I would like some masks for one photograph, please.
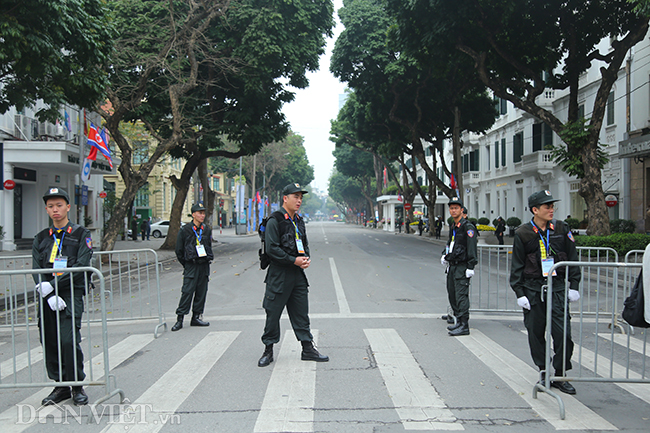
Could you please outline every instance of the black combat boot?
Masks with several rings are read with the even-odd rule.
[[[72,389],[72,396],[73,402],[76,406],[80,406],[88,404],[88,397],[85,392],[82,386],[73,386]]]
[[[182,315],[178,315],[177,317],[177,321],[173,326],[171,329],[171,331],[177,331],[183,328],[183,320],[184,316]]]
[[[449,331],[449,335],[452,336],[458,336],[469,335],[470,333],[468,319],[460,319],[459,324],[455,329]]]
[[[265,348],[264,352],[258,363],[258,367],[263,367],[268,366],[272,361],[273,363],[273,344],[269,344],[265,346]]]
[[[67,387],[55,387],[53,391],[46,397],[42,401],[42,405],[45,406],[57,404],[72,397],[71,396],[70,387],[66,386]]]
[[[211,324],[208,322],[204,321],[200,319],[200,314],[193,314],[193,316],[191,320],[190,326],[201,326],[203,327],[208,326]]]
[[[314,346],[312,341],[301,341],[302,347],[301,360],[314,361],[321,362],[325,362],[329,361],[329,357],[324,355],[320,354]]]
[[[452,321],[451,324],[447,326],[448,331],[452,331],[460,327],[462,324],[460,319],[457,319],[455,323],[454,322],[452,317]]]

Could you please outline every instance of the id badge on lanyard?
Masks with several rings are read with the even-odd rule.
[[[203,257],[207,256],[206,249],[205,251],[205,246],[201,244],[200,244],[196,246],[197,253],[199,257]]]
[[[298,253],[301,254],[305,254],[305,251],[303,243],[299,236],[299,232],[297,226],[293,220],[291,220],[291,221],[294,226],[295,230],[296,240],[295,240]]]
[[[53,269],[60,269],[67,268],[68,258],[63,256],[62,255],[62,248],[63,240],[65,235],[65,231],[60,240],[54,236],[54,242],[50,256],[49,262],[53,264]],[[64,273],[58,273],[56,272],[52,274],[55,276],[60,276]]]
[[[196,250],[198,255],[198,257],[206,257],[207,255],[204,245],[200,243],[202,236],[203,230],[203,226],[201,226],[200,233],[198,234],[196,233],[196,229],[194,226],[193,228],[196,238],[196,242],[197,242],[196,246]]]
[[[552,258],[541,259],[542,267],[542,272],[544,277],[548,277],[548,274],[551,268],[553,267],[554,263],[554,258],[550,257]],[[557,276],[557,273],[554,269],[553,274],[553,276]]]

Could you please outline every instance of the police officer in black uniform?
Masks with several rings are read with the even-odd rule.
[[[179,231],[176,243],[175,253],[179,262],[184,268],[180,302],[176,311],[177,321],[171,330],[178,331],[183,327],[184,316],[188,314],[191,306],[193,313],[190,326],[209,326],[209,322],[204,321],[200,318],[203,313],[207,294],[210,269],[210,264],[214,257],[212,249],[212,231],[210,227],[204,224],[206,209],[202,203],[192,205],[191,209],[193,220],[191,224],[184,225]]]
[[[39,322],[41,341],[44,348],[46,369],[49,378],[57,382],[82,381],[86,378],[83,369],[83,354],[81,348],[81,320],[84,307],[85,281],[84,272],[74,273],[58,273],[34,274],[36,289],[40,295]],[[47,214],[52,221],[52,225],[38,233],[34,239],[32,250],[33,269],[84,267],[90,266],[92,255],[92,243],[90,231],[79,225],[70,223],[68,216],[70,206],[67,192],[59,188],[50,188],[43,197]],[[84,405],[88,403],[88,398],[82,386],[58,386],[42,401],[43,405],[57,404],[72,397],[74,405]],[[60,341],[57,344],[57,319],[59,321]],[[59,352],[62,360],[59,366]]]
[[[531,221],[520,226],[515,233],[511,265],[510,284],[517,297],[517,303],[524,311],[524,323],[527,329],[532,360],[541,371],[545,369],[546,349],[545,331],[546,327],[546,305],[547,297],[542,288],[547,282],[548,272],[553,265],[561,261],[578,261],[574,239],[567,222],[554,220],[554,203],[560,200],[555,200],[549,190],[535,192],[528,199],[528,206],[533,214]],[[566,266],[557,269],[553,279],[552,302],[552,325],[551,332],[555,354],[552,363],[557,376],[563,376],[572,368],[571,359],[574,345],[571,338],[570,315],[565,305],[565,288]],[[570,303],[580,299],[579,286],[581,275],[579,267],[568,267],[569,291],[567,295]],[[576,390],[568,381],[551,382],[551,386],[569,394],[575,394]],[[564,322],[565,314],[567,315],[566,344]],[[562,355],[566,349],[566,356]]]
[[[469,335],[469,283],[474,274],[474,269],[477,263],[477,235],[475,227],[466,219],[462,217],[463,202],[459,197],[452,197],[449,201],[449,212],[454,221],[450,229],[449,239],[441,259],[441,264],[447,267],[447,288],[449,300],[453,313],[458,319],[456,323],[448,326],[449,336]]]
[[[273,360],[273,345],[280,341],[280,317],[286,305],[292,327],[297,338],[302,344],[301,360],[325,362],[330,358],[319,353],[313,343],[313,337],[310,331],[310,322],[308,314],[308,283],[304,270],[310,266],[310,253],[304,220],[298,214],[303,196],[307,192],[298,183],[291,183],[282,190],[283,205],[279,211],[274,212],[267,222],[265,238],[266,252],[270,259],[270,263],[265,280],[266,288],[263,304],[266,314],[266,322],[262,340],[265,345],[264,352],[257,365],[263,367],[268,366]]]

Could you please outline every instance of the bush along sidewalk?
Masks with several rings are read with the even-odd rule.
[[[622,261],[626,253],[632,250],[644,250],[650,242],[650,236],[638,233],[617,233],[607,236],[576,236],[575,238],[577,246],[588,247],[607,247],[612,248],[617,251],[620,260]]]

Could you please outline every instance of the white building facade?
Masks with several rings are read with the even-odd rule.
[[[37,233],[51,223],[45,211],[42,197],[49,188],[56,187],[66,190],[70,197],[71,205],[69,216],[72,222],[84,225],[90,229],[95,245],[99,245],[102,234],[103,220],[103,200],[98,196],[103,189],[103,174],[115,174],[119,161],[113,160],[113,170],[100,152],[90,172],[90,179],[86,182],[81,182],[81,164],[89,150],[83,132],[83,110],[68,106],[61,110],[60,121],[55,124],[37,121],[35,113],[39,108],[38,104],[33,110],[27,108],[20,112],[12,108],[0,117],[0,225],[4,234],[0,244],[1,250],[31,249],[32,240]],[[98,115],[89,116],[87,120],[97,124],[102,124]],[[66,112],[69,119],[66,126]]]

